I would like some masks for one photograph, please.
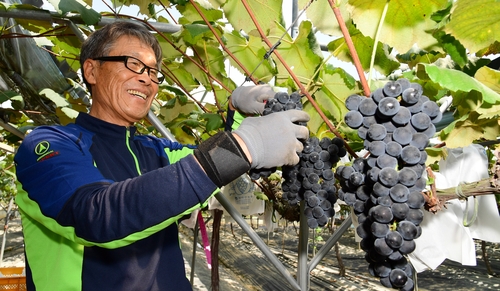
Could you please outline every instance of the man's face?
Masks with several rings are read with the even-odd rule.
[[[142,74],[135,73],[128,69],[123,62],[113,62],[107,61],[103,62],[87,59],[84,64],[85,68],[84,72],[87,80],[92,86],[92,106],[90,115],[118,125],[129,126],[145,117],[149,110],[152,102],[158,91],[158,84],[152,82],[146,69]],[[153,49],[145,44],[140,42],[138,38],[127,36],[122,36],[115,43],[107,56],[130,56],[138,59],[148,66],[156,68],[157,61]]]

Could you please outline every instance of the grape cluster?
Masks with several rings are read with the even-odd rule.
[[[362,238],[361,246],[366,253],[370,273],[380,278],[380,282],[386,287],[404,290],[413,290],[414,284],[412,279],[413,271],[405,256],[415,250],[415,239],[420,236],[423,213],[421,209],[425,202],[421,192],[425,187],[425,181],[422,177],[427,157],[425,150],[431,137],[436,133],[435,123],[441,119],[442,115],[438,105],[423,94],[422,86],[403,78],[388,83],[376,90],[368,97],[352,95],[347,98],[345,104],[350,111],[345,115],[345,121],[348,126],[357,130],[358,135],[364,142],[364,148],[371,154],[366,158],[356,158],[351,165],[337,167],[335,174],[340,182],[341,188],[338,192],[339,198],[351,206],[359,222],[356,232]]]
[[[302,200],[306,201],[305,202],[304,214],[307,218],[307,225],[312,229],[325,226],[330,218],[335,214],[333,206],[337,200],[337,189],[335,185],[336,180],[332,169],[342,157],[346,155],[346,150],[342,139],[337,137],[332,139],[325,137],[320,140],[316,137],[311,137],[304,142],[304,150],[299,154],[300,161],[297,165],[284,167],[282,169],[282,174],[284,181],[282,184],[283,196],[292,206]]]
[[[334,216],[335,213],[333,207],[337,199],[334,173],[332,169],[342,157],[346,155],[346,151],[343,140],[337,137],[332,139],[325,137],[320,140],[316,137],[311,137],[303,141],[304,147],[303,151],[299,153],[300,161],[296,166],[282,166],[282,175],[283,181],[282,185],[283,197],[290,205],[295,205],[304,199],[305,207],[304,214],[308,219],[308,226],[313,229],[319,227],[325,226],[329,218]],[[264,115],[270,114],[276,112],[295,109],[302,110],[301,96],[297,91],[289,95],[285,92],[277,92],[275,96],[267,101],[263,114]],[[252,169],[250,172],[250,177],[255,180],[261,177],[267,177],[277,169],[272,169]]]

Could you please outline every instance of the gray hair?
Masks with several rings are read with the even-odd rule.
[[[144,24],[138,22],[121,20],[106,25],[92,33],[83,43],[81,48],[80,59],[82,77],[85,84],[90,91],[92,86],[85,80],[83,65],[86,60],[90,58],[94,58],[103,56],[107,56],[109,52],[113,47],[116,41],[123,36],[130,36],[138,38],[139,40],[153,49],[157,62],[157,68],[161,69],[162,54],[162,50],[158,41],[155,37]]]

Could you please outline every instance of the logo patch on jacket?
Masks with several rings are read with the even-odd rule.
[[[50,149],[50,143],[47,141],[40,141],[36,146],[34,150],[35,154],[38,156],[37,161],[41,161],[46,160],[55,156],[59,155],[59,152]]]

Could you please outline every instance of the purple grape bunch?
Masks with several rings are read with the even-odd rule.
[[[337,189],[335,185],[336,181],[334,175],[333,169],[341,158],[347,153],[342,139],[337,137],[333,138],[324,137],[321,139],[313,136],[304,141],[304,149],[299,153],[300,161],[296,166],[284,166],[281,168],[283,181],[281,186],[283,193],[282,197],[291,205],[297,205],[301,200],[305,202],[304,214],[307,218],[307,224],[312,229],[325,226],[330,218],[334,216],[335,212],[333,207],[337,199]],[[277,92],[273,98],[268,100],[264,110],[263,115],[271,114],[276,112],[294,109],[302,110],[301,96],[297,91],[290,94],[284,92]],[[272,173],[276,171],[276,168],[271,169],[250,170],[250,177],[255,180],[261,177],[267,177]]]
[[[437,104],[424,95],[422,87],[417,83],[411,83],[408,79],[402,78],[395,81],[390,81],[367,96],[352,95],[347,98],[345,104],[349,110],[344,119],[346,124],[357,131],[358,135],[364,142],[364,147],[369,153],[368,158],[356,158],[351,165],[339,166],[335,172],[341,187],[338,192],[338,197],[352,207],[359,224],[355,230],[362,239],[361,246],[366,253],[365,257],[369,265],[369,272],[380,279],[381,284],[387,287],[406,291],[414,289],[413,270],[405,255],[414,251],[416,246],[414,240],[420,236],[423,217],[422,208],[425,202],[421,193],[426,185],[423,175],[427,156],[425,149],[436,132],[435,124],[441,120],[442,114]]]

